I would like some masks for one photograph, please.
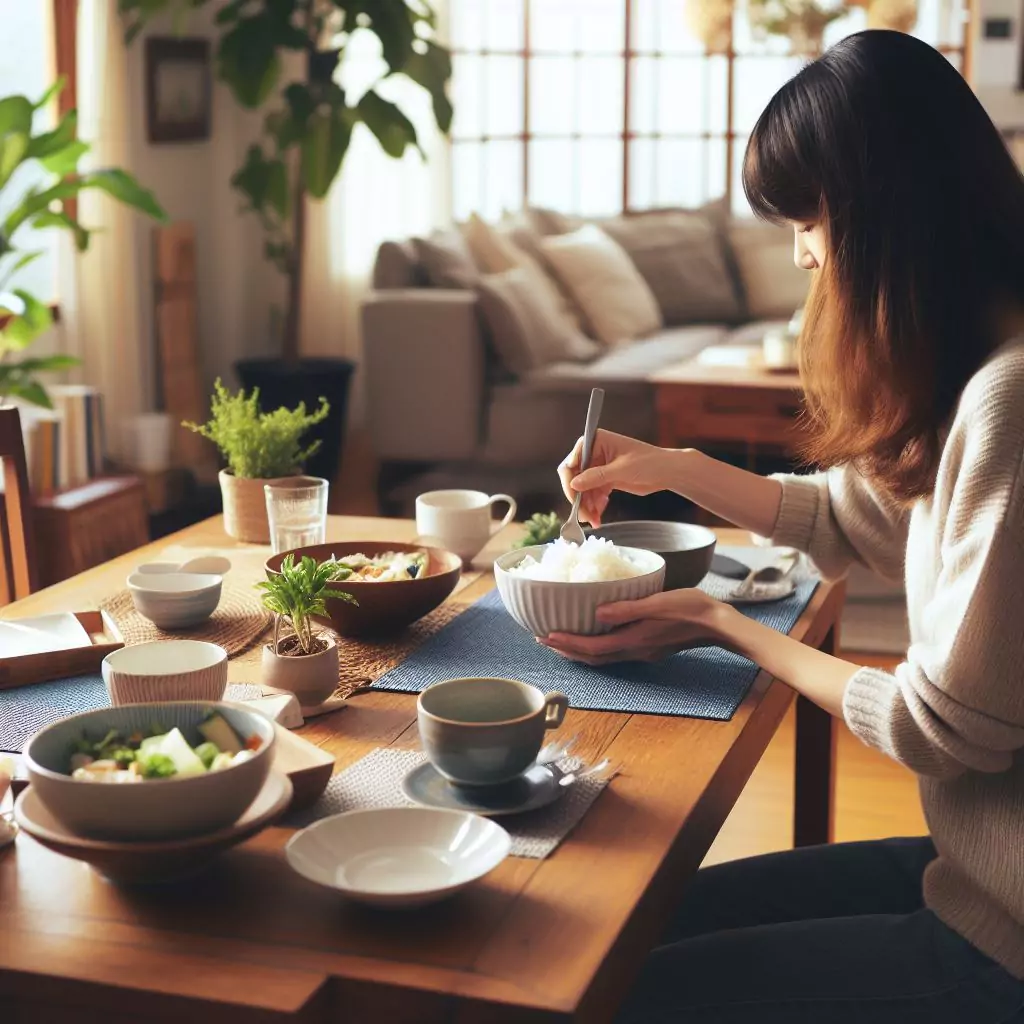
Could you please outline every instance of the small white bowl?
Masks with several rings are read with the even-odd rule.
[[[519,624],[536,636],[543,637],[557,632],[581,635],[593,635],[608,632],[610,628],[597,623],[596,612],[601,605],[615,602],[640,599],[662,591],[665,579],[665,559],[659,554],[639,548],[619,547],[620,551],[644,572],[640,575],[622,580],[570,583],[537,580],[508,571],[530,554],[539,561],[543,557],[544,546],[531,546],[506,553],[498,558],[494,566],[496,585],[506,609]]]
[[[222,577],[208,574],[196,574],[137,572],[128,577],[127,585],[134,604],[139,613],[162,629],[169,630],[186,628],[197,625],[208,619],[216,609],[221,595]]]
[[[129,704],[176,701],[220,701],[223,697],[227,686],[228,660],[225,649],[211,643],[184,639],[152,642],[125,647],[107,655],[102,662],[101,671],[111,703],[114,707]]]
[[[353,811],[326,818],[295,834],[285,847],[288,864],[305,878],[326,887],[336,889],[357,902],[386,907],[408,907],[432,903],[452,895],[493,870],[508,856],[512,844],[509,834],[492,820],[462,811],[427,808],[404,807]]]

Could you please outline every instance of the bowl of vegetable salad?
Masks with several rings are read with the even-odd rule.
[[[86,712],[58,721],[32,736],[23,752],[29,780],[47,809],[65,828],[84,837],[124,840],[164,840],[204,834],[233,824],[257,796],[270,768],[274,743],[274,724],[261,713],[238,705],[196,701],[129,705]]]

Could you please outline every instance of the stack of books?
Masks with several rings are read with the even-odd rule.
[[[48,388],[54,406],[53,410],[23,410],[27,457],[31,488],[36,495],[45,495],[84,483],[103,475],[105,463],[102,396],[96,389],[83,385],[61,385]]]

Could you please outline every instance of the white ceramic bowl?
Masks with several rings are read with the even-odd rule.
[[[497,588],[507,611],[522,626],[536,636],[545,636],[557,632],[592,636],[610,630],[596,621],[596,611],[601,605],[621,601],[639,599],[661,591],[665,581],[665,559],[656,553],[638,548],[622,547],[618,549],[645,572],[640,575],[622,580],[572,583],[542,581],[508,572],[530,554],[539,561],[543,554],[544,546],[532,546],[507,552],[496,560],[494,570]]]
[[[151,572],[137,572],[128,577],[127,586],[137,611],[160,628],[166,630],[181,629],[197,625],[208,619],[217,608],[221,595],[222,577],[216,575]]]
[[[491,871],[508,856],[512,843],[508,832],[491,820],[462,811],[427,808],[404,807],[353,811],[326,818],[295,834],[285,846],[289,866],[309,880],[340,891],[358,902],[387,907],[414,906],[435,902],[457,892]]]
[[[24,748],[24,759],[30,783],[47,809],[62,826],[78,835],[99,839],[132,840],[166,840],[209,833],[234,824],[259,793],[271,766],[275,736],[274,724],[262,713],[235,705],[206,702],[179,702],[166,704],[142,704],[91,711],[58,721],[35,734]],[[222,770],[184,778],[160,779],[131,784],[116,784],[71,778],[68,769],[74,743],[84,735],[97,740],[113,727],[124,733],[178,727],[191,744],[201,740],[197,727],[211,709],[221,713],[243,741],[256,734],[264,742],[254,757]]]
[[[166,701],[196,700],[217,701],[223,698],[227,686],[228,658],[224,649],[212,643],[190,640],[167,640],[128,646],[108,654],[102,662],[101,671],[111,703],[115,706]]]

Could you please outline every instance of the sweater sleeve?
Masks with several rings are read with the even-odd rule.
[[[808,554],[823,575],[831,579],[842,577],[856,561],[891,581],[902,579],[909,513],[880,493],[852,466],[840,466],[825,472],[807,475],[779,474],[772,477],[782,484],[782,498],[771,540],[776,544],[795,548]]]
[[[1024,420],[1016,395],[989,394],[977,415],[953,427],[940,467],[934,502],[946,512],[933,556],[939,560],[937,581],[905,661],[891,674],[865,667],[851,677],[843,699],[846,722],[859,737],[923,775],[949,779],[969,770],[998,773],[1010,767],[1015,751],[1024,746],[1024,631],[1016,620],[1024,603],[1024,490],[1021,470],[1024,447]]]

